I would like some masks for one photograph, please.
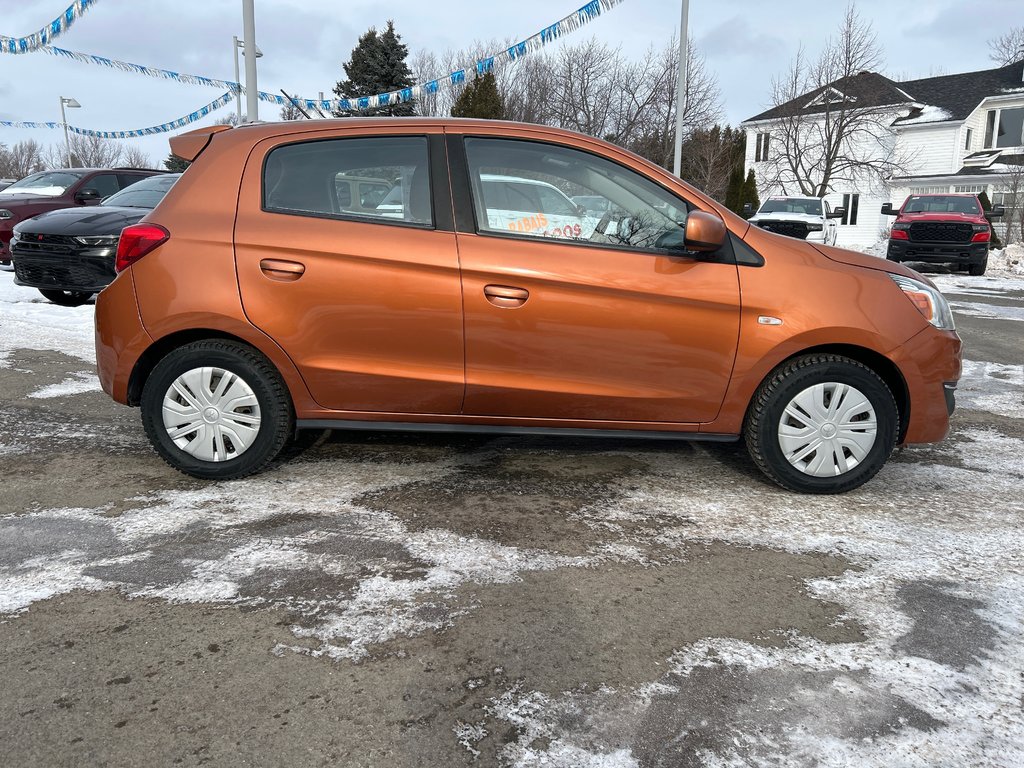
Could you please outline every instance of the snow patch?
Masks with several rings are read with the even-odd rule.
[[[48,399],[102,390],[97,374],[90,372],[76,372],[59,384],[51,385],[44,387],[29,394],[30,398]]]
[[[4,316],[0,327],[0,367],[7,367],[9,354],[16,349],[54,350],[93,364],[95,359],[93,319],[95,306],[62,307],[51,303],[42,298],[35,289],[14,285],[12,272],[0,272],[0,315]]]
[[[958,407],[982,411],[1012,418],[1024,419],[1024,365],[1014,365],[964,360],[962,375],[957,387],[956,398]]]

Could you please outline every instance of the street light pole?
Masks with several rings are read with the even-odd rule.
[[[242,0],[243,10],[243,32],[245,56],[246,117],[249,122],[258,120],[258,101],[256,55],[257,49],[255,35],[254,0]]]
[[[681,170],[682,130],[683,115],[686,105],[688,37],[688,20],[689,0],[682,0],[679,46],[679,69],[677,86],[676,124],[674,150],[674,174],[679,177]]]
[[[72,108],[78,108],[82,106],[73,98],[60,96],[60,101],[61,113],[66,145],[66,149],[68,161],[68,168],[73,167],[68,126],[66,115],[65,106]]]
[[[239,65],[238,50],[241,44],[237,36],[233,36],[234,79],[236,84],[239,84],[239,89],[236,93],[236,103],[237,123],[240,124],[243,122],[242,117],[242,112]]]

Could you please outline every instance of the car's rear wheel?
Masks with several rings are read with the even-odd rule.
[[[748,449],[757,466],[776,483],[790,490],[809,493],[841,493],[858,487],[872,478],[881,468],[891,454],[899,431],[898,411],[893,395],[883,380],[873,371],[857,361],[840,356],[818,354],[797,358],[781,366],[769,376],[756,393],[745,422],[745,438]]]
[[[83,292],[66,290],[44,289],[39,289],[40,293],[48,300],[53,303],[63,306],[78,306],[84,304],[94,295],[93,292]]]
[[[195,477],[210,479],[231,479],[243,477],[261,470],[276,458],[294,431],[294,414],[287,388],[275,367],[258,352],[244,344],[223,340],[205,340],[188,344],[171,352],[156,365],[144,386],[141,401],[142,420],[147,435],[159,455],[175,469]]]

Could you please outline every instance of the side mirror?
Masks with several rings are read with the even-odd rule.
[[[898,215],[898,211],[894,211],[892,207],[891,203],[884,203],[881,208],[881,214],[889,216],[894,216]]]
[[[95,189],[91,188],[84,188],[77,193],[75,197],[75,201],[81,204],[87,204],[99,201],[101,197],[99,192]]]
[[[835,208],[828,214],[828,218],[833,219],[840,219],[846,215],[846,209],[841,206]]]
[[[752,204],[748,202],[743,204],[742,210],[742,214],[746,217],[752,216],[754,212]]]
[[[705,211],[695,210],[690,212],[687,218],[683,245],[687,250],[708,253],[718,250],[724,244],[727,234],[727,230],[724,222],[718,215]]]
[[[988,219],[1002,218],[1005,214],[1005,208],[1001,205],[997,205],[999,206],[994,206],[991,210],[985,213],[985,218]]]

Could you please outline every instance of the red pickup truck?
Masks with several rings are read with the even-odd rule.
[[[888,260],[899,262],[949,263],[955,269],[966,268],[970,275],[983,275],[986,270],[991,239],[990,219],[1003,216],[1003,209],[1000,205],[985,213],[977,197],[969,194],[921,194],[908,196],[902,207],[896,212],[888,202],[880,208],[883,215],[898,216],[891,228],[887,251]]]
[[[24,220],[48,211],[85,205],[95,205],[101,200],[142,179],[164,171],[129,168],[100,169],[90,168],[73,168],[39,172],[26,177],[0,190],[0,268],[10,270],[11,260],[9,242],[15,225]]]

